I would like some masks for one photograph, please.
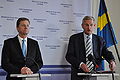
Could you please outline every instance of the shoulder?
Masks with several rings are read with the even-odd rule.
[[[30,38],[28,38],[27,43],[30,45],[35,47],[36,45],[38,48],[39,44],[38,41],[34,39]]]
[[[81,33],[79,33],[71,35],[70,38],[74,38],[81,37],[83,36],[83,32]]]
[[[6,40],[3,41],[5,42],[9,42],[14,41],[18,39],[16,35],[15,37],[6,39]]]
[[[103,39],[102,37],[95,34],[91,35],[96,38]]]
[[[84,37],[83,38],[83,33],[76,33],[78,34],[74,34],[70,36],[69,41],[70,42],[75,42],[73,41],[77,42],[75,41],[79,42],[77,41],[82,41]]]
[[[93,36],[93,39],[97,39],[97,40],[105,42],[103,41],[105,41],[102,37],[95,34],[91,35]]]
[[[29,42],[38,43],[38,41],[34,39],[30,38],[28,38],[28,40]]]

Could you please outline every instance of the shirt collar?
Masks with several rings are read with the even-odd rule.
[[[84,33],[84,37],[87,38],[88,35]],[[92,34],[88,36],[91,38],[92,40]]]
[[[22,41],[23,39],[23,38],[21,38],[18,34],[18,39]],[[28,41],[27,40],[27,36],[26,38],[24,38],[24,40]]]

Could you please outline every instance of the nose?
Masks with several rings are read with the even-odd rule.
[[[29,28],[29,25],[24,25],[25,28]]]
[[[89,30],[92,26],[90,25],[88,26]]]

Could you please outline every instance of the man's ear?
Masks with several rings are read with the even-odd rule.
[[[96,24],[94,24],[94,29],[96,26]]]
[[[81,25],[82,29],[83,27],[83,22]]]
[[[16,29],[18,31],[19,31],[17,26]]]

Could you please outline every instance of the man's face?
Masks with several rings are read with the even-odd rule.
[[[18,27],[17,25],[17,29],[20,35],[27,35],[29,32],[29,22],[26,20],[22,21],[21,21],[19,25]]]
[[[84,30],[85,34],[89,35],[92,34],[94,29],[96,25],[93,20],[84,20],[83,25],[82,23],[82,27]]]

